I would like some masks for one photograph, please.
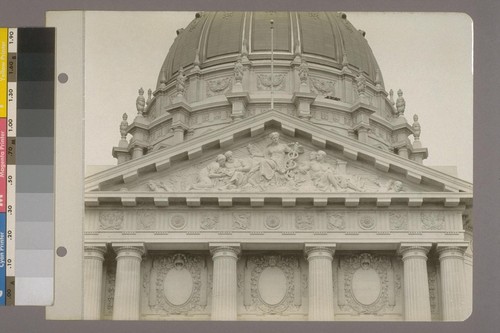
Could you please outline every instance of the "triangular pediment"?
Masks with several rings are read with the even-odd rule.
[[[384,193],[391,192],[472,192],[472,184],[393,154],[319,127],[309,122],[274,111],[270,111],[184,142],[176,146],[160,150],[86,178],[86,191],[112,191],[189,193],[194,192],[250,192],[297,193],[312,192],[327,193],[350,192]],[[270,137],[270,133],[278,133],[278,138],[273,142]]]

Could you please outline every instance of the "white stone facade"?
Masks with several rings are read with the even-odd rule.
[[[158,88],[146,100],[142,93],[137,99],[138,114],[130,125],[124,116],[119,144],[113,151],[119,165],[86,178],[85,211],[85,318],[128,320],[392,320],[397,321],[464,320],[471,312],[472,257],[471,184],[422,165],[428,150],[420,146],[418,117],[412,127],[404,117],[405,102],[402,94],[395,103],[385,90],[381,74],[362,33],[355,30],[342,14],[310,16],[294,13],[280,14],[275,28],[290,20],[290,44],[277,53],[273,78],[270,74],[270,52],[253,40],[254,28],[243,27],[235,52],[230,44],[217,47],[229,53],[219,54],[208,44],[210,34],[236,15],[249,24],[264,18],[252,13],[236,14],[202,13],[177,37],[179,46],[193,39],[206,46],[188,61],[169,54],[159,76]],[[292,30],[308,34],[307,26],[319,20],[339,26],[334,38],[344,38],[345,46],[360,40],[362,50],[338,49],[340,57],[327,57],[324,49],[314,50]],[[270,110],[271,85],[274,91],[275,108]],[[124,139],[129,132],[134,137],[129,141]]]

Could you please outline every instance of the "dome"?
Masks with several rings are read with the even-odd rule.
[[[360,69],[373,81],[375,82],[378,65],[363,31],[356,29],[347,19],[346,13],[312,12],[204,12],[195,14],[195,18],[186,28],[177,30],[178,35],[170,49],[163,64],[158,79],[157,88],[161,81],[169,82],[181,67],[188,68],[196,64],[202,69],[215,65],[234,62],[240,54],[248,54],[249,61],[269,58],[271,49],[270,20],[274,20],[274,56],[276,60],[292,60],[297,52],[310,63],[315,63],[341,69],[344,61],[348,62],[350,66]]]

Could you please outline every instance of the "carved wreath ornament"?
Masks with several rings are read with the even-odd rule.
[[[118,230],[122,229],[124,218],[124,212],[122,211],[104,211],[99,213],[99,229],[104,230]]]
[[[172,228],[177,230],[184,229],[186,225],[186,221],[183,215],[176,214],[172,216],[169,223]]]
[[[375,226],[375,220],[374,216],[368,215],[361,215],[359,218],[358,223],[361,229],[368,230],[370,230],[374,228]]]
[[[276,255],[253,257],[249,259],[249,263],[255,265],[251,272],[250,286],[251,288],[251,307],[259,309],[265,313],[274,314],[282,313],[286,311],[294,304],[295,294],[295,288],[294,277],[296,272],[298,272],[298,260],[294,257],[284,257]],[[272,297],[268,294],[271,289],[277,290]],[[277,283],[280,279],[280,276],[282,281]]]
[[[156,294],[156,304],[152,306],[153,309],[173,314],[184,313],[191,311],[202,310],[203,306],[200,304],[201,278],[202,262],[198,256],[187,255],[183,254],[176,254],[171,256],[162,256],[154,258],[153,269],[156,274],[155,286]],[[180,293],[177,289],[183,289]]]
[[[345,272],[344,285],[344,290],[338,291],[344,293],[346,302],[348,306],[358,313],[365,314],[377,314],[389,304],[389,295],[388,291],[389,287],[388,270],[391,264],[389,258],[382,256],[374,256],[368,253],[361,254],[348,257],[342,259],[342,265]],[[364,284],[360,289],[360,284],[369,282],[372,283],[377,282],[372,286],[371,284],[368,289]],[[378,284],[378,288],[373,288]]]
[[[443,229],[445,220],[444,214],[441,212],[422,212],[421,214],[421,218],[422,226],[424,230],[439,230]]]

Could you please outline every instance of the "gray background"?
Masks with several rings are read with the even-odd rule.
[[[305,1],[265,0],[242,1],[236,0],[198,0],[152,1],[122,0],[118,2],[110,0],[73,1],[47,0],[38,2],[27,0],[0,0],[0,26],[20,27],[25,26],[44,26],[46,10],[207,10],[331,10],[354,11],[417,11],[464,12],[471,16],[474,22],[474,194],[474,309],[472,317],[462,323],[365,323],[339,322],[329,323],[285,322],[121,322],[45,321],[44,307],[0,307],[0,332],[121,332],[239,332],[280,332],[295,333],[307,331],[318,332],[362,332],[367,330],[371,333],[402,332],[499,332],[497,320],[500,315],[500,255],[500,223],[496,220],[500,213],[500,205],[496,194],[500,192],[500,154],[497,147],[500,142],[500,131],[496,130],[500,122],[500,95],[497,91],[500,85],[498,60],[500,52],[500,2],[496,0],[469,1],[465,0],[422,0],[418,1],[404,0],[388,0],[328,1],[310,0]],[[453,114],[450,114],[450,127],[453,122]]]

